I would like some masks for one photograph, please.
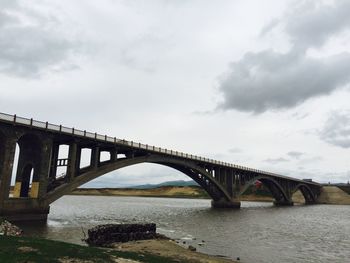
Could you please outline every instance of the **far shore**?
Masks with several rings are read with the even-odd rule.
[[[160,187],[147,189],[123,188],[79,188],[74,190],[70,195],[78,195],[101,196],[124,196],[147,197],[156,197],[179,198],[183,198],[206,199],[211,199],[205,191],[201,188],[197,186],[164,186]],[[273,198],[269,196],[262,196],[251,194],[241,196],[240,200],[243,201],[273,202]]]
[[[124,188],[79,188],[74,190],[71,195],[107,196],[125,196],[148,197],[184,198],[205,199],[211,199],[205,191],[200,186],[163,186],[161,187],[146,189]],[[320,203],[325,204],[329,204],[350,205],[350,195],[339,188],[335,186],[324,186],[319,199]],[[273,202],[274,200],[272,196],[255,194],[254,193],[245,194],[238,198],[242,201],[265,202]],[[300,191],[297,191],[293,196],[294,203],[305,203],[304,199]]]

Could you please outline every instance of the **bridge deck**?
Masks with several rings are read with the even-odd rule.
[[[146,151],[158,153],[171,156],[195,161],[211,165],[233,168],[239,170],[285,179],[295,181],[299,181],[305,184],[311,184],[319,186],[320,184],[314,182],[306,181],[278,174],[251,168],[226,162],[216,160],[182,152],[167,149],[137,142],[119,139],[117,138],[81,130],[73,128],[69,128],[61,125],[57,125],[45,122],[35,120],[2,113],[0,113],[0,122],[33,128],[55,133],[64,134],[70,136],[83,138],[110,144],[113,144]]]

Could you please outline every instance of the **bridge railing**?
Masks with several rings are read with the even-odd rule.
[[[90,132],[67,127],[61,125],[57,125],[46,122],[43,122],[31,119],[20,117],[16,115],[11,115],[3,113],[0,113],[0,120],[11,123],[16,124],[33,127],[45,130],[50,131],[86,138],[93,139],[99,141],[108,142],[120,145],[128,146],[133,148],[146,150],[179,157],[203,162],[222,166],[226,167],[235,168],[242,170],[254,172],[267,175],[292,179],[295,180],[295,178],[292,178],[273,173],[250,168],[242,166],[220,161],[215,160],[190,154],[176,151],[170,150],[163,148],[126,140]]]

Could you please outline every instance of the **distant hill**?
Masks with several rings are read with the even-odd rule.
[[[182,180],[178,180],[176,181],[169,181],[157,184],[149,184],[133,186],[128,187],[128,188],[139,189],[151,189],[159,187],[168,186],[198,186],[198,184],[194,181],[193,180],[187,181]]]

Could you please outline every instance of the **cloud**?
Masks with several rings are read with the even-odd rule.
[[[241,61],[231,64],[231,71],[221,83],[220,89],[225,94],[225,101],[221,106],[225,109],[233,108],[243,111],[251,111],[258,113],[271,109],[291,108],[313,97],[331,93],[333,90],[346,84],[350,81],[350,76],[347,71],[350,67],[350,54],[345,53],[322,59],[308,58],[302,55],[294,53],[281,54],[273,51],[265,51],[258,53],[247,53]]]
[[[308,164],[309,164],[322,161],[323,160],[325,159],[321,156],[312,156],[314,157],[304,158],[299,161],[299,164],[303,165]]]
[[[1,3],[0,16],[0,72],[21,77],[36,77],[47,70],[58,71],[74,68],[70,59],[78,50],[80,45],[79,41],[75,39],[62,29],[59,18],[50,14],[48,15],[33,8],[26,7],[19,1],[6,1]]]
[[[325,123],[323,128],[320,130],[319,135],[322,140],[328,143],[339,147],[346,148],[350,148],[350,111],[342,111],[340,112],[332,112],[329,117]]]
[[[350,81],[348,70],[350,66],[350,54],[346,52],[322,58],[313,58],[307,55],[308,49],[322,46],[331,37],[346,29],[350,29],[350,19],[343,8],[350,8],[350,1],[336,1],[331,8],[325,4],[313,4],[305,2],[290,11],[284,19],[274,20],[263,28],[261,36],[265,35],[278,26],[282,26],[292,45],[291,49],[287,53],[282,53],[271,50],[266,50],[258,52],[247,52],[241,60],[232,63],[227,73],[223,75],[219,83],[219,89],[223,95],[223,101],[218,107],[226,110],[231,109],[257,113],[261,113],[270,110],[286,109],[294,107],[312,98],[329,94],[339,88],[346,86]]]
[[[280,157],[281,158],[269,158],[264,160],[264,162],[269,162],[267,163],[275,164],[285,162],[286,162],[290,161],[284,158]]]
[[[235,154],[244,152],[243,151],[243,150],[239,148],[235,147],[236,148],[232,148],[228,150],[229,152]]]
[[[294,1],[293,5],[296,6],[289,12],[287,12],[285,22],[285,29],[293,44],[299,48],[304,49],[311,47],[320,47],[327,41],[329,37],[349,28],[350,24],[350,18],[348,11],[350,8],[350,2],[347,0],[338,0],[331,4],[324,1]]]
[[[291,157],[296,159],[300,159],[300,157],[304,155],[304,153],[295,151],[291,151],[286,154]]]
[[[345,183],[349,182],[350,175],[350,171],[346,171],[348,172],[333,172],[325,173],[323,176],[324,179],[323,180],[324,182],[335,183]]]

